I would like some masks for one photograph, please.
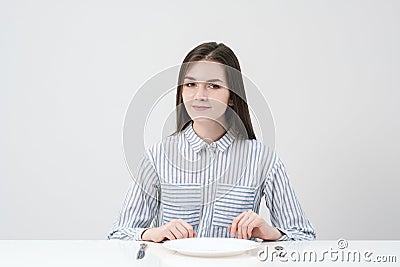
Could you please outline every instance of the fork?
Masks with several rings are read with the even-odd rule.
[[[145,243],[141,243],[140,246],[140,248],[137,254],[137,259],[142,259],[145,255],[145,249],[147,248],[147,244]]]

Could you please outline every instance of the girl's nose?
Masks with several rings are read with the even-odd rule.
[[[202,83],[198,83],[198,86],[195,97],[198,98],[203,98],[207,99],[208,93],[206,86],[206,84]]]

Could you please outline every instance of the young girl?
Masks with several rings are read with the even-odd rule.
[[[233,237],[245,239],[259,238],[265,240],[312,240],[316,237],[314,229],[303,211],[291,185],[283,163],[274,151],[256,139],[251,122],[239,62],[232,50],[221,43],[210,42],[197,46],[186,56],[180,69],[176,98],[177,132],[147,149],[139,165],[135,181],[131,183],[119,215],[113,226],[108,238],[143,240],[157,242],[182,238],[207,237]],[[264,196],[271,216],[271,226],[258,214],[260,202]]]

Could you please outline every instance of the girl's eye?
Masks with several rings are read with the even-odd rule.
[[[221,87],[218,85],[214,84],[210,84],[210,87],[213,89],[218,89]]]
[[[186,84],[185,85],[185,86],[190,87],[194,87],[195,85],[195,83],[188,83]]]

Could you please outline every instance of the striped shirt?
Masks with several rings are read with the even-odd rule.
[[[283,163],[274,151],[258,140],[237,138],[230,129],[218,140],[209,144],[196,134],[191,123],[181,132],[170,136],[155,144],[146,150],[141,160],[134,180],[130,185],[120,212],[107,237],[109,239],[126,239],[141,240],[142,232],[151,227],[157,227],[165,224],[175,219],[182,219],[192,226],[198,237],[231,237],[228,228],[234,218],[245,211],[252,210],[258,214],[261,198],[265,197],[267,207],[270,212],[271,224],[285,234],[278,240],[313,240],[316,236],[314,228],[302,209],[289,180]]]

